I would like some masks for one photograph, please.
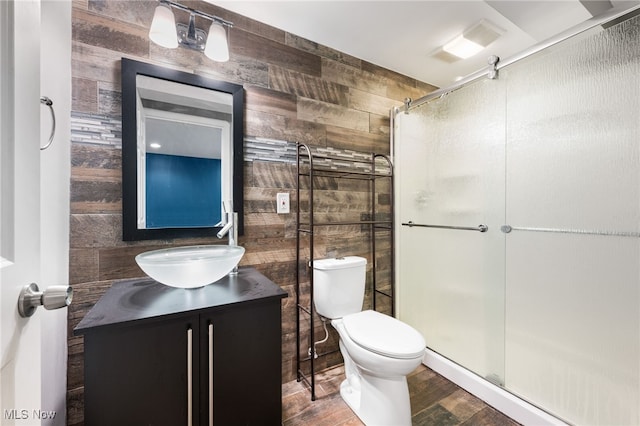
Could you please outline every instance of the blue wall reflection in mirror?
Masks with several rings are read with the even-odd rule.
[[[222,197],[221,192],[221,161],[217,159],[146,153],[146,224],[148,228],[179,227],[209,227],[214,226],[220,222]]]

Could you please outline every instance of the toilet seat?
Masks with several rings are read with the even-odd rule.
[[[342,321],[346,332],[353,341],[360,346],[374,353],[392,358],[405,359],[417,358],[424,354],[426,344],[421,334],[410,326],[394,318],[376,311],[367,310],[342,317]]]

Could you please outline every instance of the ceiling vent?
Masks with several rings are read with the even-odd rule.
[[[502,35],[505,31],[503,30],[487,20],[483,20],[463,33],[463,37],[484,47],[488,46]]]
[[[487,20],[483,20],[468,29],[448,43],[434,51],[430,56],[445,62],[450,63],[473,56],[488,46],[502,35],[505,31],[495,25]]]

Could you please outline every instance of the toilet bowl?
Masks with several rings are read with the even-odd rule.
[[[425,341],[419,333],[407,325],[393,318],[374,311],[364,311],[331,321],[340,336],[341,351],[345,360],[345,371],[347,378],[341,385],[340,394],[350,407],[366,425],[411,425],[411,416],[410,401],[406,375],[420,365],[425,349]],[[399,337],[405,338],[401,346],[393,345],[399,341]],[[347,363],[353,364],[347,368]],[[383,324],[382,328],[375,329]]]
[[[411,327],[394,318],[372,310],[361,311],[364,297],[364,285],[366,274],[366,259],[354,256],[342,258],[314,261],[314,304],[319,314],[330,319],[340,338],[340,349],[344,359],[346,378],[340,386],[340,395],[356,415],[368,426],[382,425],[411,425],[411,414],[409,394],[406,376],[419,365],[424,354],[426,344],[421,334]]]

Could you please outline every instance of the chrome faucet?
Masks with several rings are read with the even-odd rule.
[[[234,212],[232,208],[232,203],[230,202],[223,201],[223,207],[225,218],[218,225],[222,225],[222,229],[217,233],[217,237],[221,239],[228,234],[228,242],[230,246],[237,246],[238,237],[237,222],[238,216],[237,212]],[[237,264],[230,273],[235,275],[238,271]]]

